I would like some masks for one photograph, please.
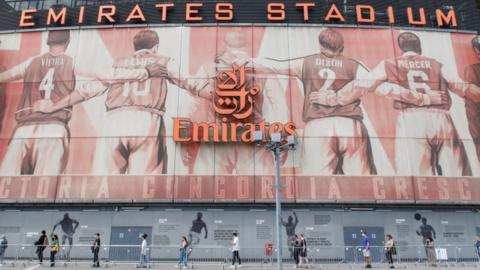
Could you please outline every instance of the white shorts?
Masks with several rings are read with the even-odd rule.
[[[201,143],[199,147],[198,153],[194,162],[194,174],[199,175],[230,175],[234,174],[239,175],[274,175],[274,164],[273,153],[262,146],[258,146],[253,144],[247,144],[239,142],[241,143],[216,143],[218,144]]]
[[[431,176],[439,175],[446,176],[468,176],[472,174],[464,146],[447,111],[435,109],[407,109],[400,113],[397,124],[396,149],[396,166],[398,175]]]
[[[365,175],[376,174],[376,169],[374,164],[372,151],[367,131],[362,121],[345,117],[325,117],[307,122],[304,132],[302,146],[301,161],[303,174],[308,175],[331,175],[335,174],[356,175]]]
[[[16,129],[12,137],[0,169],[0,174],[3,176],[28,175],[57,176],[63,173],[67,164],[69,143],[69,132],[66,126],[62,124],[36,124],[20,126]]]
[[[167,157],[165,131],[163,119],[160,115],[150,112],[131,109],[133,110],[114,110],[107,113],[105,125],[100,139],[98,139],[97,143],[92,172],[97,175],[124,174],[140,175],[149,174],[165,174],[167,166]]]
[[[370,251],[371,250],[363,249],[362,252],[364,257],[370,257],[371,256]]]

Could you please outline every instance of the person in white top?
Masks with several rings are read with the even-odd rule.
[[[148,261],[147,260],[148,245],[147,240],[146,241],[148,235],[147,234],[143,234],[140,238],[142,239],[141,248],[140,261],[139,268],[147,268]]]
[[[238,267],[242,267],[240,256],[239,257],[240,245],[238,235],[238,233],[233,233],[233,239],[231,243],[232,243],[232,249],[233,255],[231,268],[234,268],[235,266],[236,260],[238,260]]]

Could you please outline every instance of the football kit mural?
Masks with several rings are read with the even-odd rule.
[[[474,180],[480,173],[477,119],[480,96],[479,70],[479,38],[473,34],[336,27],[198,26],[170,26],[164,27],[66,30],[59,31],[1,34],[0,41],[17,45],[0,49],[0,64],[6,68],[0,75],[1,120],[0,143],[0,196],[4,199],[81,201],[86,200],[269,201],[273,199],[273,155],[253,142],[254,131],[260,131],[267,137],[276,132],[298,136],[299,149],[282,157],[283,194],[286,201],[348,200],[480,200],[479,182]]]

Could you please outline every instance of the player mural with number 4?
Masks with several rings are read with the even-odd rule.
[[[17,125],[0,169],[0,174],[6,176],[23,174],[46,175],[58,175],[63,173],[67,163],[70,134],[68,124],[72,116],[72,105],[68,101],[66,106],[55,107],[55,103],[69,99],[71,94],[84,95],[94,91],[100,92],[108,89],[110,81],[127,80],[144,80],[149,78],[149,71],[145,68],[131,69],[127,70],[122,67],[92,70],[84,73],[94,76],[94,80],[80,84],[76,82],[75,64],[73,58],[65,53],[70,42],[70,31],[50,31],[47,38],[48,52],[32,58],[21,64],[1,73],[0,78],[1,83],[23,79],[23,91],[15,115]]]
[[[298,77],[302,83],[304,92],[303,119],[306,124],[303,136],[301,163],[304,175],[330,175],[335,174],[358,175],[367,175],[378,174],[374,161],[368,132],[363,122],[363,115],[359,91],[357,84],[362,84],[362,79],[368,75],[368,69],[358,61],[343,55],[344,45],[344,39],[341,33],[334,29],[325,29],[319,35],[318,40],[320,47],[320,52],[309,56],[287,61],[273,61],[262,59],[254,59],[256,71],[260,73],[270,73]],[[441,103],[441,97],[435,93],[422,94],[409,91],[402,86],[386,83],[376,90],[377,95],[387,96],[395,100],[412,102],[420,106],[434,102]]]

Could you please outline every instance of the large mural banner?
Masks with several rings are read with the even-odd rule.
[[[254,140],[255,131],[261,132],[265,141],[274,133],[297,136],[299,143],[297,149],[282,155],[281,164],[284,200],[295,202],[342,201],[480,201],[478,178],[480,174],[480,38],[472,34],[383,29],[300,27],[221,26],[176,27],[59,30],[5,34],[0,35],[0,198],[4,201],[180,201],[234,201],[267,202],[273,200],[274,162],[272,153]]]

